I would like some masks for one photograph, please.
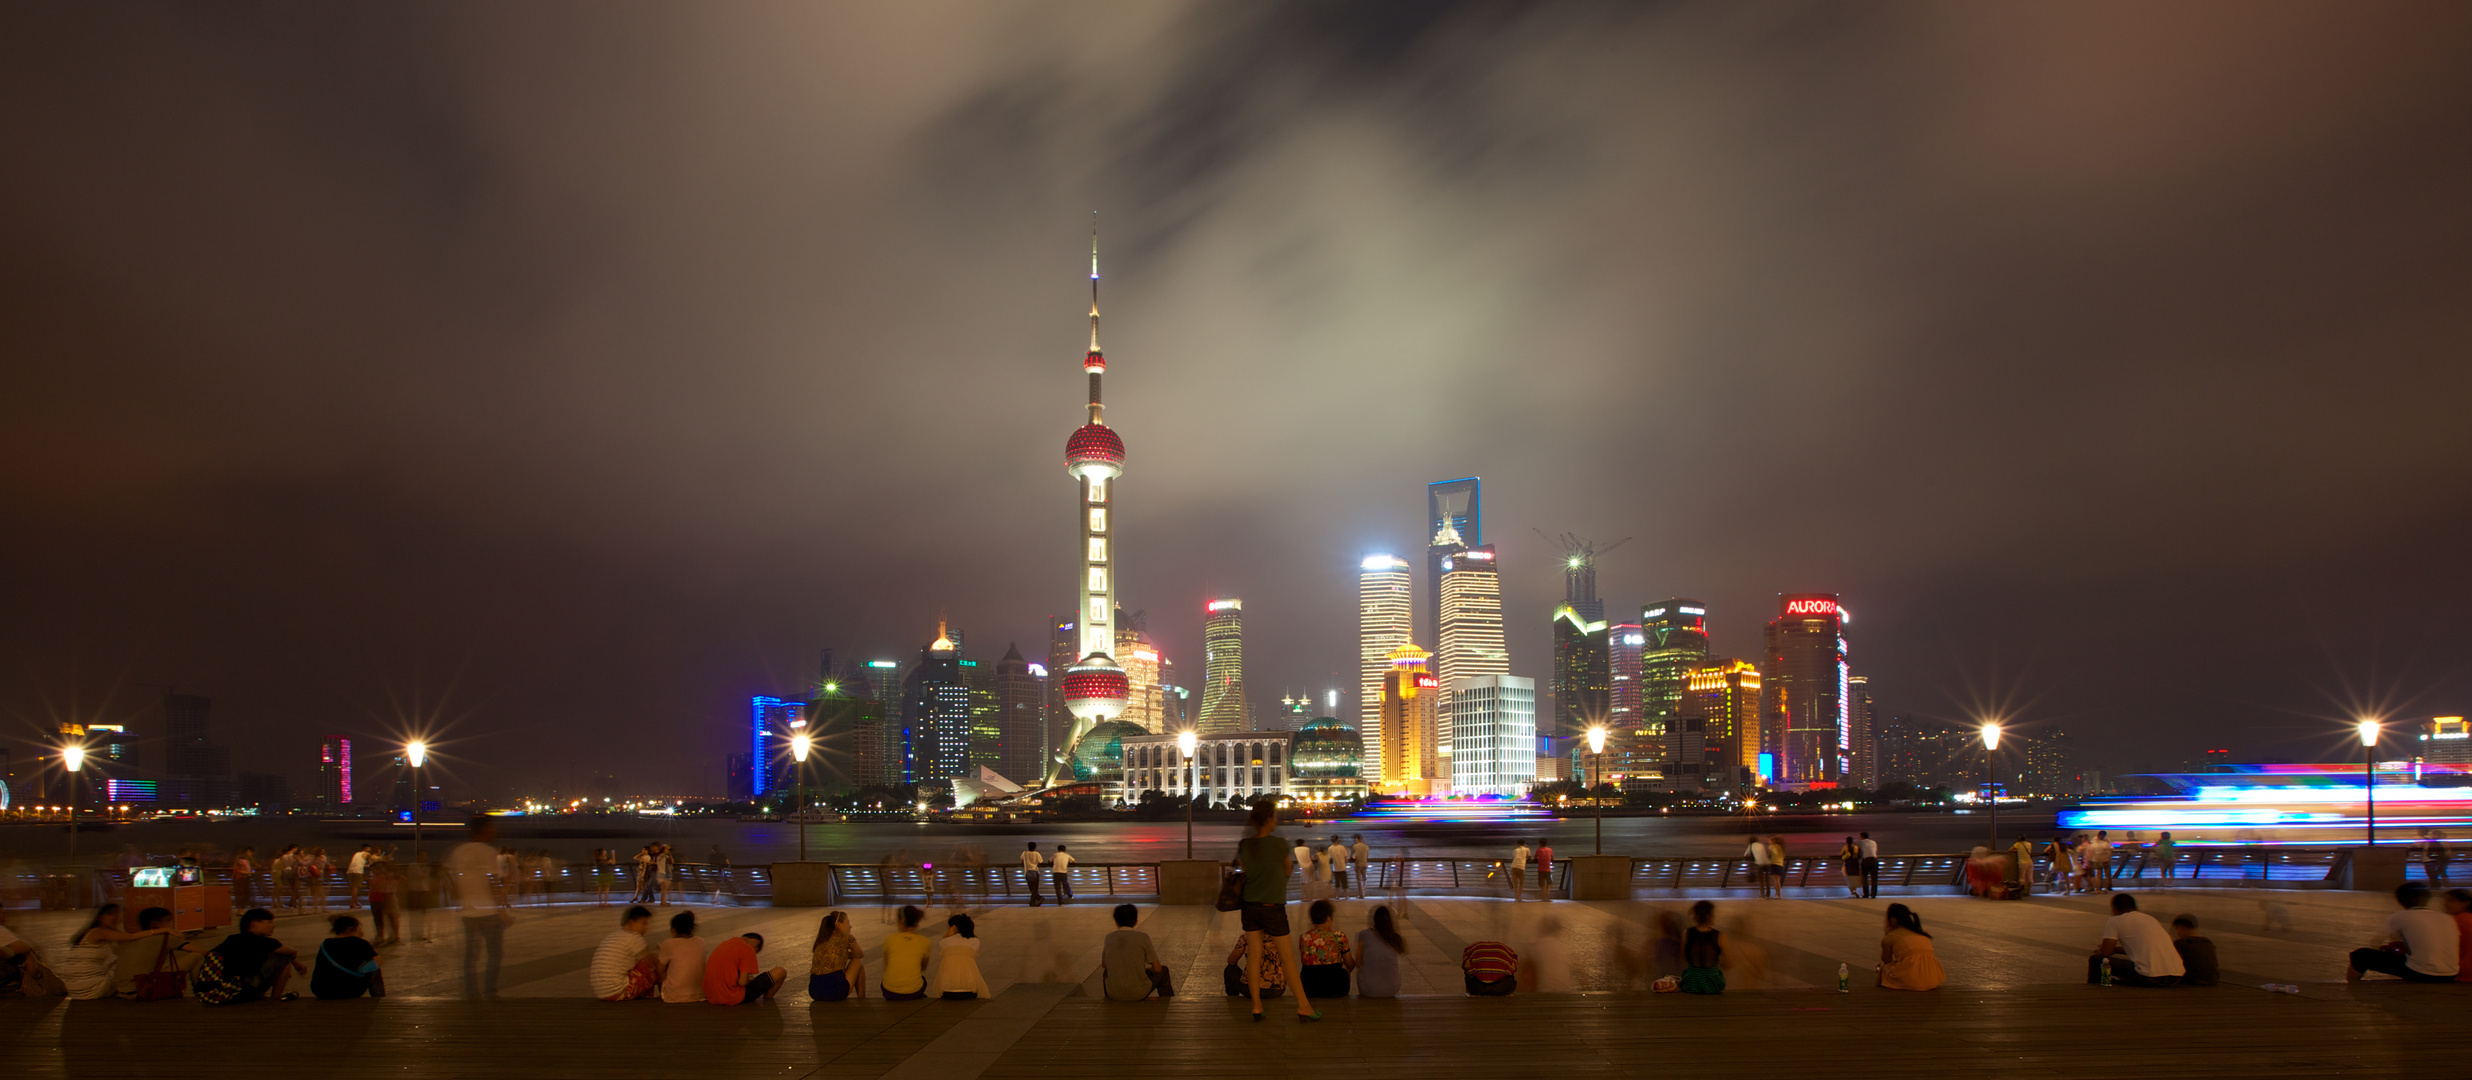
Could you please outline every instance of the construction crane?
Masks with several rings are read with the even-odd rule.
[[[1600,547],[1593,541],[1568,532],[1558,535],[1545,534],[1540,530],[1535,530],[1539,536],[1561,547],[1564,553],[1564,566],[1566,578],[1566,602],[1576,606],[1596,603],[1595,564],[1599,557],[1618,548],[1633,538],[1628,536]]]

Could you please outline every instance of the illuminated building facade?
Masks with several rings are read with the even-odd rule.
[[[1295,731],[1290,744],[1289,796],[1317,804],[1343,803],[1361,799],[1368,793],[1362,772],[1363,742],[1359,731],[1334,717],[1323,717],[1305,723]]]
[[[1126,680],[1125,702],[1117,717],[1150,733],[1168,731],[1167,695],[1162,674],[1164,658],[1156,644],[1143,632],[1122,621],[1121,612],[1114,656]]]
[[[1201,806],[1242,805],[1258,795],[1286,795],[1290,733],[1266,731],[1215,732],[1198,737],[1195,760],[1189,766],[1182,757],[1177,734],[1149,734],[1124,738],[1124,800],[1137,803],[1143,791],[1156,790],[1179,798],[1197,792]],[[1198,787],[1191,786],[1198,772]]]
[[[1609,708],[1608,728],[1618,734],[1636,730],[1640,727],[1643,667],[1644,631],[1639,623],[1608,623]]]
[[[1504,674],[1458,679],[1448,699],[1453,713],[1449,729],[1452,742],[1450,794],[1520,796],[1536,781],[1535,680]]]
[[[1474,476],[1428,484],[1428,514],[1427,535],[1434,538],[1427,551],[1427,584],[1429,595],[1419,623],[1415,624],[1414,640],[1438,642],[1440,637],[1442,563],[1457,550],[1473,549],[1485,543],[1482,530],[1481,480]]]
[[[2418,761],[2429,763],[2454,764],[2472,763],[2472,728],[2463,716],[2439,716],[2419,724],[2413,746]]]
[[[970,692],[970,722],[965,774],[975,776],[981,769],[996,770],[1002,766],[1005,751],[995,673],[993,668],[965,658],[958,661],[964,681]]]
[[[1091,273],[1090,339],[1084,362],[1089,397],[1085,423],[1069,437],[1066,449],[1066,468],[1079,487],[1076,516],[1079,531],[1076,614],[1079,656],[1061,675],[1061,697],[1074,722],[1065,744],[1070,748],[1087,729],[1125,713],[1131,693],[1127,673],[1110,653],[1118,644],[1114,613],[1119,592],[1113,513],[1114,482],[1122,475],[1126,456],[1123,440],[1104,420],[1101,390],[1107,364],[1099,343],[1098,250],[1094,215]],[[1060,762],[1049,778],[1052,784],[1081,769],[1082,754],[1067,753],[1073,763]]]
[[[1591,619],[1571,603],[1558,606],[1553,617],[1554,671],[1553,695],[1554,719],[1549,729],[1538,734],[1557,748],[1567,750],[1573,736],[1582,735],[1609,715],[1611,685],[1606,623],[1601,617]],[[1553,757],[1552,762],[1539,762],[1540,776],[1552,779],[1568,777],[1567,764],[1559,753],[1540,752],[1540,757]]]
[[[1765,629],[1761,722],[1777,748],[1775,784],[1796,790],[1841,783],[1848,770],[1847,750],[1852,740],[1847,681],[1849,677],[1841,608],[1836,594],[1782,594],[1779,614]]]
[[[1684,672],[1684,688],[1670,734],[1663,741],[1668,756],[1661,768],[1667,790],[1718,790],[1742,792],[1760,784],[1762,739],[1760,721],[1762,679],[1758,667],[1748,662],[1728,659],[1692,668]]]
[[[1045,686],[1045,714],[1047,727],[1043,737],[1045,749],[1041,773],[1025,778],[1014,778],[1026,784],[1035,784],[1056,768],[1069,744],[1075,720],[1063,701],[1061,688],[1062,676],[1080,657],[1077,621],[1068,615],[1050,619]]]
[[[1007,780],[1035,782],[1043,778],[1053,750],[1048,746],[1045,710],[1047,669],[1024,659],[1015,645],[1009,643],[1007,652],[994,668],[994,678],[998,715],[997,726],[1002,748],[996,768]]]
[[[742,789],[746,799],[760,799],[776,795],[790,758],[787,740],[805,724],[803,703],[775,695],[752,695],[749,738],[746,752],[745,777],[732,786]]]
[[[1438,681],[1428,668],[1429,653],[1412,645],[1403,645],[1386,658],[1388,667],[1382,684],[1380,723],[1380,770],[1374,781],[1375,790],[1387,793],[1399,791],[1418,797],[1447,792],[1449,778],[1438,773],[1436,704]]]
[[[1207,605],[1204,630],[1205,680],[1197,729],[1204,733],[1238,732],[1251,726],[1243,683],[1242,601],[1234,597],[1211,600]]]
[[[336,737],[320,741],[316,787],[313,793],[313,800],[338,807],[349,806],[354,802],[353,742],[350,738]]]
[[[1390,670],[1390,654],[1409,644],[1412,624],[1412,591],[1410,564],[1392,554],[1366,555],[1360,566],[1360,616],[1359,633],[1360,667],[1359,730],[1363,736],[1365,759],[1375,779],[1380,779],[1380,763],[1387,760],[1382,731],[1384,684]]]
[[[1845,755],[1848,765],[1847,784],[1866,790],[1877,789],[1879,780],[1874,702],[1868,689],[1868,677],[1849,675],[1847,681],[1848,736],[1850,741]]]
[[[940,623],[938,639],[921,649],[920,661],[904,676],[901,703],[904,748],[904,784],[953,779],[969,772],[972,694],[961,665],[960,651]]]
[[[1504,631],[1496,553],[1491,546],[1458,549],[1441,560],[1440,607],[1440,636],[1435,657],[1435,674],[1442,690],[1437,704],[1437,766],[1441,776],[1456,775],[1449,761],[1456,741],[1451,728],[1456,714],[1450,699],[1459,681],[1507,675],[1509,667]]]

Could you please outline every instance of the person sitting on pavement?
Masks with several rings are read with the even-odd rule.
[[[1108,934],[1102,945],[1102,982],[1105,995],[1109,1000],[1125,1002],[1143,1001],[1156,992],[1162,998],[1174,995],[1173,985],[1149,935],[1135,928],[1139,920],[1138,907],[1126,902],[1117,906],[1112,913],[1116,929]]]
[[[287,1001],[296,999],[298,994],[287,990],[292,975],[308,973],[307,965],[298,959],[296,949],[284,945],[272,936],[274,914],[263,908],[250,910],[242,916],[240,927],[211,950],[221,969],[221,979],[207,979],[207,964],[201,963],[195,993],[210,1004],[236,1004],[266,998]]]
[[[2420,882],[2406,882],[2395,889],[2395,898],[2401,910],[2390,916],[2383,929],[2388,941],[2383,947],[2355,949],[2350,955],[2346,972],[2346,982],[2361,982],[2368,972],[2384,973],[2411,982],[2453,982],[2461,972],[2460,959],[2461,936],[2456,921],[2446,913],[2428,908],[2429,889]]]
[[[2458,973],[2457,982],[2472,982],[2472,890],[2455,888],[2447,891],[2443,899],[2443,907],[2457,926],[2459,947]]]
[[[660,996],[664,1003],[698,1003],[704,1000],[703,992],[706,949],[701,938],[697,936],[693,911],[679,911],[670,921],[672,937],[658,946],[657,961],[661,973]]]
[[[203,946],[177,938],[172,928],[173,912],[163,907],[148,907],[136,917],[141,935],[119,945],[114,966],[116,996],[134,1001],[140,997],[137,977],[160,971],[175,973],[185,978],[196,969],[207,951]]]
[[[720,1005],[752,1004],[773,999],[786,980],[786,969],[781,966],[763,970],[757,960],[765,941],[759,933],[749,932],[723,941],[714,947],[703,968],[703,996],[707,1002]]]
[[[29,996],[60,993],[57,980],[51,976],[35,949],[7,927],[4,907],[0,907],[0,993],[21,993]]]
[[[917,930],[925,911],[914,905],[905,905],[899,912],[899,931],[885,939],[883,946],[884,965],[879,987],[885,1000],[917,1000],[927,997],[926,968],[934,944]]]
[[[603,1001],[632,1001],[651,997],[660,988],[659,966],[654,949],[646,937],[653,915],[647,908],[637,905],[628,907],[622,915],[620,928],[609,935],[597,946],[589,968],[590,987],[595,997]]]
[[[1519,956],[1504,943],[1496,941],[1477,941],[1463,949],[1462,967],[1466,992],[1473,996],[1509,996],[1516,991]]]
[[[351,915],[338,915],[329,919],[331,936],[319,946],[310,980],[311,993],[320,1000],[350,1000],[366,996],[380,999],[385,993],[377,950],[364,938],[359,920]]]
[[[847,1000],[854,994],[863,1000],[865,996],[865,974],[864,955],[851,929],[850,918],[845,912],[833,911],[822,917],[811,953],[811,965],[808,990],[811,1001],[834,1002]]]
[[[2199,934],[2197,921],[2194,915],[2184,913],[2175,917],[2171,926],[2174,947],[2185,969],[2180,985],[2201,987],[2217,985],[2221,979],[2216,944]]]
[[[1713,923],[1713,902],[1702,900],[1694,903],[1690,910],[1694,924],[1683,932],[1681,950],[1684,968],[1675,985],[1680,992],[1700,994],[1721,994],[1725,989],[1723,936]]]
[[[948,918],[945,936],[937,943],[938,963],[929,996],[945,1000],[977,1000],[993,996],[978,963],[980,940],[976,937],[974,920],[966,914],[955,914]]]
[[[1264,947],[1261,951],[1262,959],[1261,996],[1266,998],[1280,996],[1284,993],[1286,986],[1285,970],[1280,949]],[[1223,974],[1227,995],[1234,997],[1248,997],[1249,993],[1244,964],[1247,949],[1245,941],[1240,938],[1228,956]]]
[[[1919,918],[1906,904],[1892,903],[1886,910],[1884,937],[1881,944],[1881,963],[1878,969],[1877,985],[1884,989],[1927,991],[1939,988],[1945,981],[1945,972],[1937,958],[1932,939],[1922,928]]]
[[[2114,983],[2133,986],[2166,987],[2177,985],[2185,970],[2170,937],[2156,919],[2138,910],[2135,898],[2128,893],[2116,893],[2110,900],[2112,914],[2103,924],[2101,945],[2089,958],[2087,983],[2101,983],[2103,969],[2108,966]]]
[[[1335,906],[1329,899],[1315,900],[1309,907],[1308,916],[1313,925],[1299,939],[1300,980],[1307,996],[1313,999],[1348,996],[1351,973],[1357,962],[1347,935],[1333,924]]]

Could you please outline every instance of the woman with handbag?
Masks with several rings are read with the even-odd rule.
[[[188,972],[194,970],[206,951],[194,943],[174,938],[172,911],[159,907],[148,907],[136,916],[141,935],[119,944],[114,969],[116,976],[114,991],[119,998],[143,1002],[176,999],[184,995]]]
[[[1286,986],[1295,997],[1299,1022],[1316,1022],[1322,1019],[1302,988],[1286,908],[1289,875],[1295,871],[1289,844],[1274,834],[1277,826],[1277,798],[1266,795],[1255,802],[1249,817],[1250,836],[1240,842],[1236,858],[1242,873],[1239,914],[1245,939],[1247,982],[1254,1021],[1263,1020],[1260,1002],[1264,949],[1273,950],[1281,966]]]

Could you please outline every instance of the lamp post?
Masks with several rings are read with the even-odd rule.
[[[1985,796],[1989,807],[1991,840],[1994,850],[1998,849],[1996,750],[2002,734],[2002,727],[1996,720],[1983,723],[1980,734],[1986,753],[1986,785]]]
[[[406,759],[413,772],[415,841],[415,864],[421,863],[422,807],[421,770],[426,756],[426,747],[424,742],[416,740],[407,743],[405,749]]]
[[[1589,729],[1586,736],[1592,759],[1592,778],[1589,789],[1595,808],[1595,854],[1602,855],[1602,802],[1599,787],[1603,784],[1601,758],[1607,735],[1606,729],[1600,725]]]
[[[68,855],[73,862],[76,855],[77,823],[76,815],[78,794],[77,787],[85,752],[84,745],[70,744],[61,749],[62,765],[69,775],[68,823],[69,827]]]
[[[802,731],[791,738],[791,747],[796,775],[794,779],[792,820],[796,825],[799,838],[799,862],[806,862],[805,823],[803,816],[803,784],[804,764],[811,750],[812,738],[809,733]]]
[[[1198,781],[1198,770],[1195,761],[1198,739],[1195,730],[1187,729],[1178,734],[1177,745],[1188,769],[1187,860],[1193,860],[1193,838],[1194,804],[1197,797]]]
[[[2380,734],[2380,724],[2374,720],[2361,720],[2356,727],[2364,750],[2364,790],[2366,801],[2366,840],[2368,845],[2373,847],[2375,843],[2374,760],[2374,749]]]

